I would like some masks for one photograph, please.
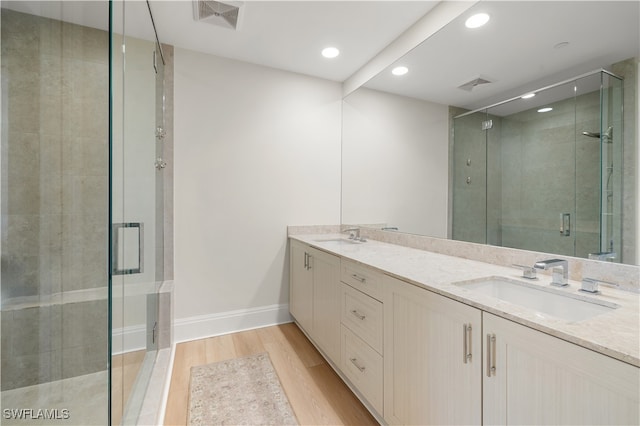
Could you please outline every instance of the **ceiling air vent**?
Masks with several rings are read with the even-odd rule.
[[[229,1],[231,2],[224,2],[209,0],[194,0],[193,2],[194,20],[199,21],[206,22],[226,28],[237,29],[240,13],[241,2]]]
[[[471,92],[473,90],[477,87],[483,85],[492,83],[492,81],[482,77],[478,77],[474,79],[459,86],[457,87],[460,89]]]

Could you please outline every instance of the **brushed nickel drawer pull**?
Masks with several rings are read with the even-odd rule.
[[[364,372],[366,368],[364,366],[360,366],[358,363],[356,358],[350,358],[351,363],[361,372]]]
[[[351,310],[351,313],[358,318],[358,319],[363,320],[366,318],[366,315],[361,314],[356,310]]]
[[[353,276],[351,277],[362,283],[364,283],[366,282],[366,278],[358,276],[358,275],[354,273],[354,274],[350,275]]]
[[[471,324],[463,324],[463,360],[465,364],[472,360],[472,333],[471,335],[472,328]]]
[[[495,334],[487,334],[487,358],[486,373],[487,377],[495,376],[496,372],[496,338]]]

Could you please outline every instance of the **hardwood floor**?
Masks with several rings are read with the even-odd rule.
[[[112,401],[111,413],[112,417],[112,424],[120,424],[122,419],[125,403],[130,397],[135,381],[145,357],[146,351],[142,350],[112,356],[112,373],[111,377]]]
[[[376,421],[367,410],[353,394],[294,323],[280,325],[178,344],[176,348],[174,364],[165,416],[165,425],[186,425],[187,417],[190,367],[263,352],[268,352],[281,383],[298,420],[301,425],[378,425]]]

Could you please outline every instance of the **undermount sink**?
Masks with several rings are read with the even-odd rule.
[[[344,238],[329,238],[325,239],[319,239],[313,240],[316,242],[330,244],[342,245],[344,244],[348,245],[361,244],[364,242],[362,241],[358,241],[350,239]]]
[[[597,301],[576,295],[564,293],[564,291],[551,288],[547,288],[501,277],[490,277],[477,280],[456,283],[454,284],[460,287],[537,311],[540,317],[546,317],[543,314],[572,321],[581,321],[608,312],[619,307],[618,305],[604,301]]]

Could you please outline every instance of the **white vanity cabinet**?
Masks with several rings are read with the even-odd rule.
[[[483,424],[583,425],[588,424],[613,425],[617,424],[640,425],[640,369],[636,367],[485,312],[483,316],[484,361],[483,366]]]
[[[291,241],[290,264],[290,312],[298,323],[328,357],[335,362],[340,359],[341,352],[340,347],[341,336],[340,327],[340,258],[296,241]]]
[[[482,420],[482,374],[481,311],[424,289],[394,278],[385,276],[383,283],[384,301],[384,420],[390,424],[419,424],[423,425],[464,424],[480,424]]]
[[[377,413],[383,414],[383,303],[372,296],[381,297],[382,274],[364,266],[343,259],[341,265],[342,293],[341,300],[342,310],[341,314],[342,330],[342,353],[340,368],[343,373],[364,397]]]
[[[290,240],[290,311],[300,326],[368,407],[388,424],[441,425],[447,424],[484,425],[530,424],[543,425],[636,425],[640,424],[640,368],[438,294],[434,291],[384,274],[380,270],[322,251],[296,240]]]
[[[310,248],[306,245],[292,239],[290,246],[290,292],[289,309],[291,314],[302,328],[310,335],[312,331],[313,311],[313,273],[310,267]]]

